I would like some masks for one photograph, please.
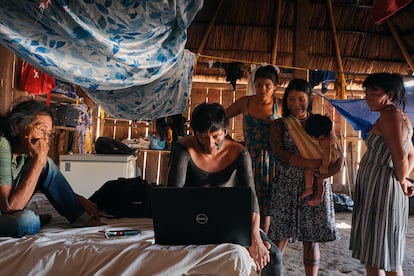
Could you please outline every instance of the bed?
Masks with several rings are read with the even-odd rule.
[[[97,227],[79,228],[70,228],[66,220],[57,213],[42,193],[36,193],[30,202],[28,207],[38,213],[48,213],[53,215],[52,222],[42,228],[40,234],[18,238],[0,238],[0,270],[2,275],[144,275],[258,275],[255,271],[253,262],[246,248],[233,244],[227,244],[196,246],[164,246],[154,244],[154,237],[152,220],[148,218],[128,218],[116,219],[102,218],[107,225]],[[102,230],[137,229],[143,230],[141,235],[106,238]]]

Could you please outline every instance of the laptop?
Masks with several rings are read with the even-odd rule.
[[[194,187],[176,188],[170,187],[156,187],[152,189],[151,196],[152,214],[154,227],[155,239],[155,244],[172,245],[199,245],[208,244],[231,243],[247,246],[251,245],[252,210],[251,207],[251,190],[246,187],[241,188],[237,187],[228,188]]]

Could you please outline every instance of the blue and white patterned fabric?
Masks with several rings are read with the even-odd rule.
[[[184,50],[187,37],[187,29],[202,6],[204,0],[75,0],[52,0],[49,6],[42,12],[39,7],[41,0],[0,0],[0,43],[14,52],[24,60],[44,72],[58,79],[81,86],[99,104],[111,115],[118,118],[133,119],[149,119],[183,113],[190,93],[194,62],[194,54]]]

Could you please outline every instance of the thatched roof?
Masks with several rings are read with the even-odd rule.
[[[205,0],[203,9],[199,12],[188,30],[187,48],[199,55],[197,66],[197,74],[223,74],[223,70],[215,68],[209,69],[208,61],[219,61],[226,62],[241,61],[245,64],[265,62],[282,66],[326,70],[341,72],[341,63],[347,82],[360,82],[367,74],[375,72],[392,72],[411,77],[414,70],[414,1],[403,8],[380,24],[375,24],[372,15],[373,0],[250,0]],[[389,3],[395,1],[380,1]]]

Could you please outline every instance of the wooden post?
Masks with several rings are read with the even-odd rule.
[[[277,55],[278,45],[280,30],[280,23],[282,4],[282,0],[278,0],[275,14],[274,34],[273,46],[272,50],[271,59],[271,64],[276,64]]]
[[[335,51],[338,65],[337,89],[337,96],[342,99],[346,98],[345,97],[345,79],[344,72],[341,55],[340,53],[340,49],[337,37],[337,33],[334,18],[332,4],[332,0],[327,0],[329,15],[330,23],[332,32]]]
[[[296,3],[295,13],[296,15],[296,22],[295,31],[293,37],[293,67],[308,68],[309,62],[309,54],[308,56],[309,48],[309,42],[308,35],[309,31],[310,19],[309,9],[303,8],[309,5],[309,1],[305,0],[297,0]],[[307,72],[303,70],[294,70],[293,75],[294,78],[300,78],[307,79]]]
[[[6,48],[0,44],[0,57],[1,55],[0,64],[0,115],[4,116],[10,109],[13,101],[13,93],[15,74],[14,66],[16,57],[13,53]]]

